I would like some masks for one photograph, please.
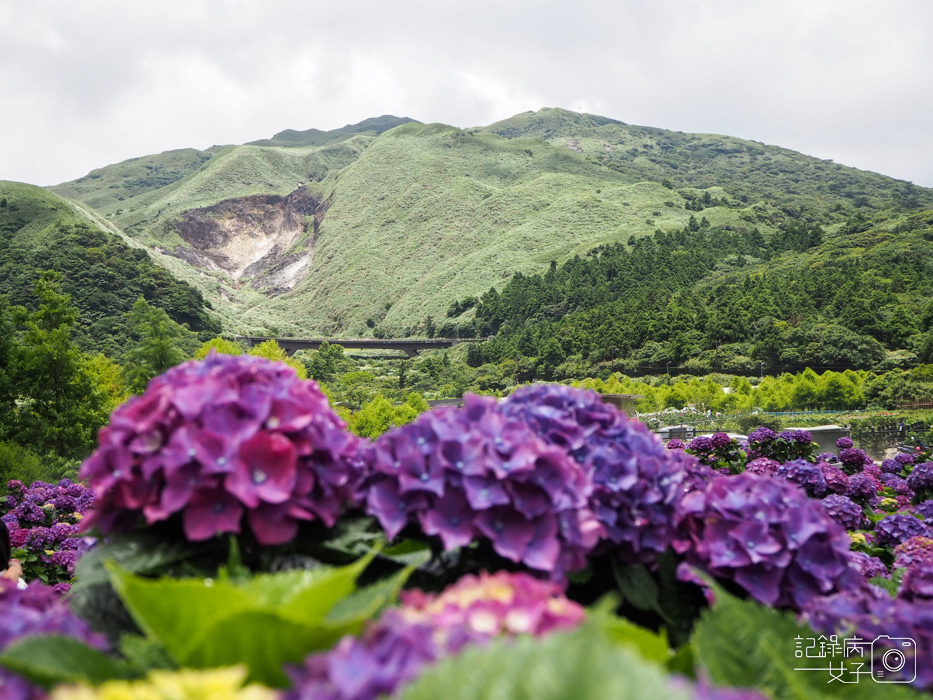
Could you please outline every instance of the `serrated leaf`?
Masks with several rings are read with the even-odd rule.
[[[417,565],[412,565],[398,572],[392,576],[355,591],[338,602],[328,613],[325,619],[326,624],[334,626],[359,627],[365,620],[374,618],[385,606],[395,600],[407,580]]]
[[[587,623],[575,632],[550,635],[542,639],[524,638],[496,640],[487,646],[468,649],[461,655],[441,662],[428,669],[401,693],[402,700],[434,700],[451,696],[455,688],[458,700],[477,700],[489,698],[507,698],[511,700],[634,700],[686,700],[691,694],[685,689],[675,687],[660,669],[623,646],[612,643],[597,623]]]
[[[904,685],[878,684],[868,681],[850,684],[830,683],[829,673],[793,670],[800,665],[794,657],[795,637],[818,638],[819,634],[797,621],[789,614],[763,606],[751,600],[741,601],[716,587],[716,605],[702,615],[694,634],[692,649],[698,663],[714,684],[738,687],[752,687],[762,690],[777,700],[823,700],[836,697],[855,698],[862,700],[897,700],[922,697]]]
[[[0,656],[1,665],[48,689],[54,684],[83,682],[97,685],[107,680],[129,678],[133,675],[127,666],[74,638],[57,635],[37,635],[24,638],[7,647]]]

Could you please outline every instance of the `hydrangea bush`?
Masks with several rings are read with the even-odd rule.
[[[58,590],[66,590],[68,581],[72,579],[77,560],[94,542],[93,538],[78,536],[78,525],[94,504],[93,492],[84,486],[63,478],[57,485],[36,481],[28,487],[15,479],[7,484],[8,496],[0,501],[0,514],[9,531],[13,557],[21,561],[25,579],[30,580],[38,579],[48,584],[61,584]]]
[[[281,544],[293,538],[301,521],[318,519],[331,527],[354,490],[359,474],[358,445],[314,382],[300,380],[290,367],[258,357],[221,355],[212,352],[205,360],[187,362],[152,380],[143,396],[134,397],[114,411],[109,425],[100,431],[98,450],[83,464],[80,475],[88,481],[98,501],[90,522],[105,533],[132,530],[142,521],[150,525],[179,515],[188,540],[202,541],[223,533],[241,533],[246,525],[261,545]]]

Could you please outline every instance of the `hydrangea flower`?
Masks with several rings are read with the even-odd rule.
[[[99,432],[99,447],[80,470],[98,499],[91,521],[106,533],[134,528],[142,517],[149,525],[181,514],[186,536],[191,540],[205,540],[221,533],[241,533],[244,516],[260,545],[280,544],[294,537],[300,520],[319,519],[331,527],[352,492],[359,472],[357,439],[350,435],[314,381],[301,381],[290,367],[260,357],[220,355],[212,352],[205,360],[184,363],[153,379],[142,396],[134,397],[114,411],[110,424]]]
[[[840,451],[838,456],[843,469],[849,474],[854,474],[862,470],[863,467],[871,463],[871,459],[863,450],[852,448],[845,448]]]
[[[732,478],[715,478],[703,489],[687,494],[681,501],[678,536],[673,543],[676,551],[684,555],[686,562],[722,579],[734,581],[758,601],[771,606],[802,609],[814,598],[845,588],[857,579],[857,574],[849,565],[849,540],[843,528],[831,519],[822,505],[810,499],[798,488],[780,480],[745,473]]]
[[[838,456],[834,453],[828,452],[830,453],[820,453],[816,458],[816,462],[823,462],[831,464],[834,464],[838,462]]]
[[[849,481],[848,476],[836,465],[820,461],[817,465],[821,472],[826,483],[826,487],[827,491],[837,494],[846,494],[849,490]]]
[[[781,465],[778,461],[772,459],[761,457],[748,462],[745,469],[747,472],[764,476],[772,476],[777,474],[778,470]]]
[[[25,589],[19,590],[15,582],[0,578],[0,652],[25,637],[44,634],[55,634],[75,638],[101,650],[105,650],[107,646],[104,638],[92,632],[86,623],[73,615],[58,592],[38,581],[30,583]],[[3,700],[38,700],[46,696],[41,688],[33,686],[11,671],[0,668],[0,690],[4,691]]]
[[[894,458],[894,460],[903,466],[907,466],[914,463],[914,458],[912,455],[905,453],[898,453]]]
[[[803,430],[792,430],[784,431],[777,435],[771,430],[765,427],[759,427],[748,436],[748,456],[752,459],[767,457],[783,462],[799,459],[810,459],[816,447],[812,440],[812,434]]]
[[[726,432],[717,432],[710,438],[713,449],[723,449],[729,447],[733,441]]]
[[[466,545],[479,537],[488,538],[499,555],[562,579],[566,572],[584,568],[587,555],[605,532],[587,504],[593,489],[592,477],[560,447],[548,444],[520,420],[501,411],[493,398],[467,395],[462,408],[441,409],[424,413],[411,423],[386,432],[367,451],[368,472],[362,487],[368,513],[376,516],[389,536],[394,538],[407,524],[417,521],[424,533],[439,536],[447,550]]]
[[[853,448],[854,444],[851,438],[846,436],[838,438],[835,444],[838,448],[842,449],[846,449]]]
[[[425,666],[458,653],[467,645],[483,644],[499,636],[531,635],[539,637],[554,631],[576,628],[584,619],[584,608],[562,596],[558,586],[537,580],[526,574],[499,572],[493,575],[466,576],[437,596],[414,591],[402,593],[402,607],[388,610],[379,621],[369,626],[360,638],[344,637],[333,650],[309,656],[302,666],[290,670],[294,689],[285,693],[284,700],[369,700],[393,694],[419,675]]]
[[[835,494],[831,494],[822,500],[822,503],[830,517],[847,530],[853,531],[861,529],[865,526],[866,520],[861,506],[845,496]]]
[[[922,600],[933,602],[933,558],[922,557],[917,559],[908,566],[902,580],[898,593],[898,597],[909,601]]]
[[[907,482],[911,489],[917,492],[923,492],[927,493],[933,491],[933,462],[926,462],[915,465],[907,478]]]
[[[709,478],[709,470],[702,467],[693,457],[678,451],[667,451],[659,439],[642,424],[628,419],[594,392],[556,384],[539,384],[518,388],[500,406],[504,414],[519,418],[549,443],[564,448],[592,480],[594,486],[590,506],[605,529],[607,538],[615,545],[619,556],[628,562],[639,561],[650,563],[669,546],[676,506],[682,493]],[[713,443],[710,438],[702,436],[703,440]]]
[[[928,559],[933,560],[933,538],[925,536],[914,536],[898,545],[894,549],[895,561],[894,568],[906,568],[915,562],[921,559]]]
[[[880,559],[871,556],[864,552],[858,550],[850,552],[850,565],[867,581],[872,578],[879,577],[889,577],[890,574],[887,568]]]
[[[668,441],[667,446],[666,446],[668,450],[684,450],[686,445],[680,440],[675,438]]]
[[[856,474],[853,476],[849,477],[849,489],[846,495],[853,500],[860,503],[872,503],[876,502],[881,485],[869,476],[864,474]]]
[[[713,440],[708,436],[703,435],[693,438],[687,446],[687,449],[696,452],[708,452],[714,450],[714,445]]]
[[[820,467],[805,460],[800,459],[788,462],[780,466],[777,471],[777,475],[789,482],[803,488],[812,497],[821,497],[827,492],[827,484]]]
[[[803,618],[813,629],[822,634],[850,638],[856,636],[870,643],[878,637],[907,638],[916,641],[916,657],[907,660],[911,668],[916,664],[917,677],[913,685],[927,689],[933,688],[933,602],[925,600],[912,601],[892,598],[888,593],[872,586],[860,586],[832,596],[815,599]]]
[[[880,463],[880,468],[883,473],[895,475],[899,475],[904,467],[899,462],[893,459],[885,459]]]
[[[875,531],[876,543],[880,546],[887,546],[894,547],[903,543],[913,537],[920,536],[929,537],[931,533],[930,527],[917,518],[910,515],[895,513],[884,518],[876,524]]]
[[[933,521],[933,499],[928,499],[912,507],[913,513],[921,517],[927,522]]]

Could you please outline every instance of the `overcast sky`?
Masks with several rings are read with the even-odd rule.
[[[442,0],[198,0],[147,2],[113,0],[0,0],[0,178],[49,185],[79,177],[96,167],[170,149],[242,142],[268,137],[282,129],[334,128],[386,113],[465,127],[484,125],[520,112],[550,106],[600,114],[630,123],[690,132],[712,132],[757,140],[933,187],[933,0],[708,0],[496,1],[446,2]]]

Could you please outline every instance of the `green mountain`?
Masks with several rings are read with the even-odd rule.
[[[162,267],[154,263],[145,249],[124,238],[91,211],[42,188],[25,184],[0,181],[0,295],[5,295],[10,303],[31,307],[35,304],[33,289],[40,272],[52,268],[64,276],[63,291],[70,294],[81,315],[76,340],[86,351],[104,351],[115,357],[120,356],[127,344],[126,314],[141,294],[151,304],[164,309],[174,320],[208,336],[218,333],[221,326],[209,311],[210,305],[195,288],[181,282]]]
[[[602,117],[546,108],[481,128],[465,129],[386,116],[331,131],[286,131],[248,145],[170,152],[99,169],[81,179],[51,189],[95,207],[107,220],[151,252],[154,260],[202,292],[232,332],[294,335],[398,335],[427,333],[446,320],[450,303],[502,289],[517,274],[531,276],[602,246],[611,246],[702,225],[738,241],[763,241],[741,261],[752,266],[801,248],[780,243],[818,224],[828,240],[846,233],[859,216],[882,228],[909,212],[933,208],[933,190],[750,141],[715,135],[687,134],[631,125]],[[725,253],[689,284],[704,285],[730,263]],[[474,328],[472,309],[448,322],[445,331]]]

